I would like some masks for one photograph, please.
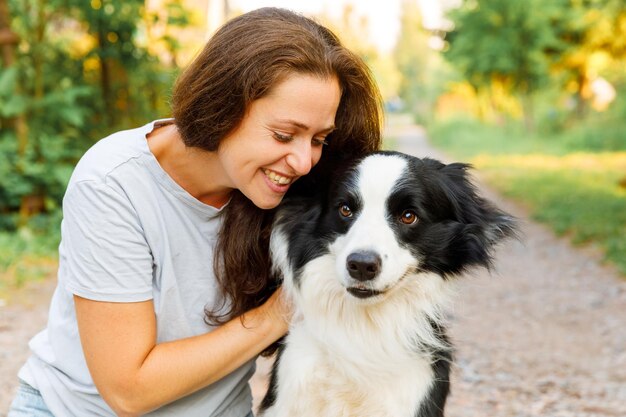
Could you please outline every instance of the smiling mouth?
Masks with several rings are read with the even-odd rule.
[[[294,179],[292,178],[283,176],[276,173],[275,172],[268,169],[263,169],[263,171],[267,178],[275,184],[278,185],[285,186],[283,185],[288,185],[292,183]]]
[[[374,297],[380,295],[384,293],[385,292],[371,289],[354,287],[350,287],[346,289],[350,294],[358,298],[362,299]]]

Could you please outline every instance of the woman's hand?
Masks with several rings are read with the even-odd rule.
[[[277,327],[275,330],[279,338],[286,334],[293,316],[293,305],[281,287],[279,287],[263,305],[258,308],[266,318],[267,321]],[[244,314],[244,325],[247,318],[247,314]]]

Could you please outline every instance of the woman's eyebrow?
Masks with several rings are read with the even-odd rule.
[[[309,130],[310,128],[309,126],[301,122],[290,119],[279,119],[278,122],[281,123],[290,124],[304,130]],[[336,129],[336,127],[333,123],[333,125],[319,131],[319,133],[329,133]]]

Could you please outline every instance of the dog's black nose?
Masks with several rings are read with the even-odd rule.
[[[379,255],[373,252],[367,251],[356,252],[349,255],[346,263],[346,267],[351,277],[360,281],[366,281],[374,279],[378,274],[380,272],[382,261]]]

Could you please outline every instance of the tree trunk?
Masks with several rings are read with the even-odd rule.
[[[7,0],[0,0],[0,46],[2,50],[2,66],[7,69],[15,64],[15,50],[16,46],[19,42],[19,37],[11,30],[10,26],[11,18]],[[15,131],[18,142],[18,161],[25,155],[28,144],[28,129],[24,115],[21,114],[11,118],[2,120],[0,122],[4,126]],[[43,212],[45,203],[45,196],[38,193],[33,193],[21,197],[19,216],[19,225],[24,225],[31,215]],[[20,167],[18,163],[17,169],[20,171]],[[39,7],[43,10],[41,3]],[[45,23],[41,22],[42,26]]]
[[[4,68],[10,67],[14,61],[14,47],[19,42],[19,38],[10,30],[10,15],[7,0],[0,0],[0,44],[2,51],[2,60]]]
[[[104,111],[107,116],[107,122],[111,124],[111,116],[112,106],[110,90],[110,81],[108,60],[103,53],[99,53],[100,67],[100,72],[101,90],[103,101],[105,107]],[[98,40],[101,52],[103,50],[106,44],[104,37],[105,36],[99,29],[98,34]]]
[[[587,114],[587,101],[590,97],[589,81],[586,75],[586,69],[584,68],[579,69],[578,82],[578,90],[576,96],[576,102],[575,113],[578,120],[581,120],[585,118]]]
[[[2,64],[3,68],[8,68],[14,65],[15,61],[15,48],[19,41],[19,37],[11,31],[10,24],[11,19],[7,0],[0,0],[0,46],[2,53]],[[20,154],[24,154],[27,144],[27,127],[23,114],[18,116],[1,120],[0,124],[9,128],[15,131],[18,139],[18,147]]]
[[[98,53],[100,64],[100,81],[102,97],[104,105],[104,114],[106,118],[105,122],[110,126],[116,125],[117,120],[116,115],[111,80],[112,71],[111,64],[111,59],[107,55],[108,43],[102,22],[99,17],[97,24],[97,37],[99,49]]]
[[[522,97],[522,106],[524,125],[527,132],[531,133],[535,130],[534,107],[534,102],[533,98],[532,93],[525,93]]]

